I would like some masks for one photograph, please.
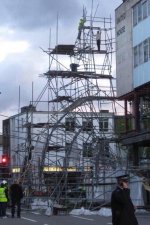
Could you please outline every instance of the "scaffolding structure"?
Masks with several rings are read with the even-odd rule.
[[[22,109],[21,113],[17,120],[16,128],[13,132],[11,139],[17,147],[14,151],[12,158],[16,156],[15,162],[16,168],[19,168],[19,175],[14,173],[14,178],[21,175],[22,183],[25,185],[28,196],[37,196],[46,195],[53,201],[65,206],[73,208],[81,206],[94,207],[98,205],[106,203],[110,200],[110,196],[112,188],[115,183],[115,170],[121,166],[126,166],[120,148],[120,144],[117,136],[114,132],[114,118],[117,114],[115,105],[116,99],[116,90],[114,87],[114,78],[112,75],[112,61],[114,50],[114,44],[112,22],[112,18],[102,18],[91,15],[87,16],[84,9],[83,16],[84,24],[81,30],[74,45],[58,45],[54,48],[49,48],[46,52],[49,57],[49,69],[41,76],[47,79],[47,83],[36,101],[32,101],[30,106]],[[101,32],[100,50],[97,49],[96,36],[97,31]],[[36,114],[43,115],[37,119]],[[14,141],[17,134],[18,138]],[[36,108],[40,108],[39,112]],[[22,128],[22,132],[18,131]]]
[[[48,122],[44,124],[45,128],[41,132],[40,139],[42,136],[43,149],[40,153],[40,158],[38,170],[35,174],[39,175],[40,179],[45,187],[49,187],[50,198],[60,204],[66,205],[70,204],[74,207],[85,204],[89,206],[101,201],[103,203],[109,199],[112,187],[114,183],[113,174],[116,169],[122,162],[120,155],[118,140],[114,133],[113,122],[116,111],[115,105],[116,97],[116,91],[113,86],[112,65],[113,41],[111,18],[101,18],[93,16],[86,16],[84,10],[83,15],[84,24],[80,30],[77,39],[74,45],[58,45],[53,49],[49,49],[46,52],[49,56],[50,69],[42,75],[47,78],[47,85],[44,91],[48,90],[48,109],[49,115]],[[97,49],[96,36],[97,31],[101,32],[100,50]],[[40,124],[32,124],[32,129],[37,128]],[[69,65],[65,63],[67,58],[70,58]],[[34,183],[39,186],[39,180]],[[32,154],[31,160],[35,159]],[[34,153],[37,158],[37,153]]]

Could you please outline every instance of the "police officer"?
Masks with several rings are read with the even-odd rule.
[[[8,200],[8,192],[7,181],[3,180],[0,186],[0,217],[3,218],[7,218],[6,213],[7,206]]]
[[[112,192],[111,201],[112,217],[112,221],[113,225],[138,225],[138,222],[136,218],[134,213],[135,211],[135,209],[131,200],[130,195],[130,191],[128,187],[128,180],[129,176],[127,175],[122,175],[117,177],[117,185],[116,189]]]

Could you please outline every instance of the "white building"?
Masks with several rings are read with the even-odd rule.
[[[11,169],[17,168],[22,168],[26,159],[32,160],[37,167],[39,162],[43,166],[47,165],[51,167],[64,167],[66,154],[68,158],[67,165],[68,167],[77,166],[86,166],[91,165],[91,158],[93,158],[97,151],[98,145],[101,145],[101,151],[105,151],[99,154],[115,154],[114,120],[114,114],[107,111],[97,113],[89,112],[83,113],[72,112],[69,114],[50,112],[38,111],[33,107],[23,107],[20,114],[15,115],[6,120],[3,121],[4,140],[4,153],[10,155],[10,165]],[[44,158],[43,163],[40,161]]]

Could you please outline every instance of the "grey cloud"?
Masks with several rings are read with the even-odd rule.
[[[55,41],[56,19],[58,12],[59,14],[59,42],[64,44],[64,41],[72,44],[76,40],[78,21],[82,14],[82,8],[83,4],[86,6],[89,16],[91,8],[91,0],[0,0],[0,7],[1,11],[0,16],[0,26],[4,26],[6,25],[16,29],[15,30],[14,34],[6,35],[6,38],[10,40],[24,40],[30,43],[30,51],[25,53],[13,55],[9,55],[7,59],[1,62],[0,71],[0,78],[1,84],[0,91],[3,93],[0,95],[1,103],[1,110],[4,114],[11,108],[17,108],[18,104],[18,89],[21,84],[21,106],[29,104],[31,97],[31,83],[33,80],[33,74],[37,75],[42,72],[40,68],[42,61],[45,61],[45,58],[40,58],[39,54],[44,57],[42,52],[39,48],[39,45],[46,50],[48,46],[49,28],[53,26],[52,31],[52,40]],[[114,10],[123,0],[103,0],[105,1],[94,0],[95,4],[95,8],[98,2],[100,4],[97,12],[99,16],[105,7],[105,15],[106,17],[109,13],[114,14]],[[39,84],[35,94],[37,96],[44,85],[42,85],[41,78],[38,78]],[[48,63],[45,68],[41,67],[43,72],[47,71]],[[31,76],[30,81],[26,82],[27,76]]]
[[[65,23],[69,23],[71,17],[75,18],[78,13],[80,14],[81,7],[80,2],[79,0],[73,1],[75,0],[1,0],[0,3],[1,12],[0,15],[0,25],[8,25],[12,27],[15,27],[23,29],[35,29],[40,27],[52,25],[52,24],[56,23],[56,19],[57,13],[60,13],[61,18],[67,22]]]
[[[38,70],[36,65],[34,65],[34,61],[31,61],[24,56],[14,55],[14,57],[9,57],[1,64],[0,75],[1,87],[0,85],[1,96],[0,94],[1,106],[1,111],[7,110],[7,108],[12,108],[17,106],[18,105],[19,93],[19,85],[21,88],[21,104],[23,105],[28,103],[31,99],[31,93],[32,81],[34,78],[33,74],[34,75],[35,73],[37,77],[38,76],[37,71]]]

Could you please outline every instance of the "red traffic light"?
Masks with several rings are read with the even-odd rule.
[[[6,157],[2,157],[2,163],[6,163],[7,162],[7,158]]]
[[[7,155],[3,155],[1,161],[2,166],[3,165],[7,165],[9,160],[8,161],[8,156]]]

